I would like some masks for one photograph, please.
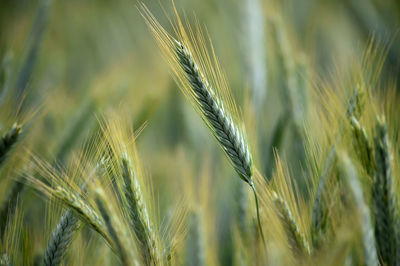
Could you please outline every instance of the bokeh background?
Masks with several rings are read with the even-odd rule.
[[[65,165],[99,129],[98,120],[110,111],[119,112],[131,120],[135,128],[145,126],[137,141],[139,153],[145,169],[151,179],[158,201],[160,217],[166,217],[187,180],[195,184],[206,174],[212,181],[209,192],[215,214],[215,221],[210,222],[215,230],[215,239],[209,240],[219,247],[215,252],[216,260],[225,265],[233,264],[233,253],[230,224],[235,213],[234,199],[239,179],[206,127],[176,86],[169,72],[169,68],[145,24],[135,0],[71,0],[67,1],[45,0],[0,0],[1,113],[0,121],[3,132],[16,120],[24,121],[24,147],[17,147],[22,152],[26,147],[42,158]],[[259,171],[269,178],[274,168],[273,147],[286,159],[295,174],[302,170],[303,162],[302,122],[307,116],[310,87],[319,80],[334,81],[336,71],[344,73],[351,70],[353,60],[362,53],[372,37],[388,50],[383,75],[387,77],[398,77],[400,68],[400,0],[287,0],[283,1],[263,0],[175,0],[176,8],[181,15],[186,15],[191,24],[199,23],[206,28],[238,104],[245,118],[247,131]],[[27,232],[39,230],[45,199],[30,190],[24,197],[25,226]],[[166,28],[172,32],[168,17],[174,17],[172,1],[144,1],[146,5]],[[4,194],[12,183],[14,167],[23,167],[16,163],[2,171],[1,190]],[[295,94],[285,80],[291,75],[295,77]],[[47,231],[35,235],[40,246],[45,242]],[[301,181],[303,175],[293,175]]]

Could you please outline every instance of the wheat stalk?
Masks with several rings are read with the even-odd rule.
[[[146,265],[157,265],[161,264],[159,245],[156,235],[151,225],[147,209],[143,199],[141,189],[135,174],[135,172],[129,159],[126,155],[121,161],[122,176],[124,181],[123,188],[123,192],[125,196],[129,213],[130,223],[134,231],[138,241],[139,248],[142,252],[142,258]]]
[[[379,257],[384,265],[398,265],[398,256],[399,242],[397,209],[395,205],[395,195],[392,175],[391,162],[388,137],[386,125],[384,121],[378,119],[376,129],[376,135],[374,143],[376,171],[373,178],[372,195],[374,206],[375,228],[375,236]]]

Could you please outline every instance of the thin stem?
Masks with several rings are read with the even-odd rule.
[[[266,246],[263,232],[261,222],[259,211],[259,207],[258,198],[255,186],[254,187],[254,183],[252,179],[250,179],[249,185],[251,186],[254,196],[255,200],[257,216],[258,226],[263,243],[264,247]]]

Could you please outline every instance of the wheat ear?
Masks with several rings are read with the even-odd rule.
[[[390,153],[389,152],[389,143],[386,125],[382,120],[378,120],[376,128],[376,135],[374,143],[376,171],[373,178],[372,197],[374,205],[375,227],[375,237],[379,256],[383,265],[397,265],[398,249],[398,232],[397,228],[398,224],[397,212],[392,174]]]
[[[55,266],[60,265],[62,259],[64,254],[71,242],[73,235],[77,231],[81,224],[79,220],[76,216],[71,210],[66,210],[62,216],[55,230],[54,230],[50,240],[47,246],[44,259],[44,266]]]
[[[194,61],[191,55],[184,45],[175,40],[176,48],[176,53],[180,64],[185,73],[201,111],[209,125],[213,134],[220,144],[224,151],[230,159],[234,168],[241,178],[251,186],[255,197],[259,227],[262,238],[263,236],[259,213],[258,199],[252,178],[253,174],[253,163],[247,142],[242,131],[234,122],[232,118],[225,108],[224,104],[214,92]]]
[[[21,132],[21,126],[17,124],[14,124],[6,133],[0,140],[0,165],[3,163],[6,157],[7,153],[11,150],[12,146],[16,143]]]
[[[81,225],[81,223],[79,219],[71,209],[64,212],[59,222],[53,232],[50,240],[47,246],[44,259],[44,265],[49,266],[56,266],[60,264],[63,257],[66,251],[71,243],[73,235],[77,232]],[[84,193],[86,190],[86,182],[81,186],[81,189]]]
[[[326,231],[328,215],[327,208],[327,203],[324,197],[325,190],[326,184],[328,177],[332,172],[336,163],[335,160],[336,159],[335,154],[335,149],[336,148],[332,147],[325,161],[324,168],[323,168],[320,180],[318,184],[317,192],[314,201],[312,216],[312,222],[311,231],[313,247],[318,248],[321,244],[321,242]]]
[[[176,41],[176,53],[180,64],[186,75],[198,103],[201,111],[211,127],[213,133],[223,149],[230,159],[235,169],[243,180],[250,184],[253,172],[253,165],[251,156],[246,139],[238,126],[236,126],[232,118],[225,108],[223,103],[215,93],[204,76],[200,71],[189,51],[180,42]]]
[[[142,258],[146,265],[158,265],[161,263],[159,245],[154,231],[151,224],[146,206],[143,199],[141,189],[137,179],[136,178],[134,170],[128,157],[124,157],[121,161],[122,175],[124,183],[123,190],[128,206],[130,222],[138,241],[138,248],[142,253]]]
[[[295,253],[296,254],[306,256],[310,255],[310,246],[308,242],[305,237],[300,230],[293,216],[284,199],[283,199],[275,193],[273,193],[273,200],[278,215],[281,221],[287,237],[290,246]]]
[[[349,158],[346,154],[338,155],[338,164],[340,173],[345,182],[346,186],[352,197],[354,201],[357,212],[358,218],[361,228],[362,238],[362,242],[364,254],[364,264],[368,266],[374,266],[378,265],[378,258],[375,243],[375,239],[371,222],[371,218],[370,211],[364,200],[362,187],[358,179],[358,175],[356,169]]]
[[[51,195],[59,200],[65,204],[78,214],[85,222],[101,235],[110,243],[112,243],[111,239],[107,236],[107,231],[101,219],[93,208],[85,202],[85,201],[80,195],[76,195],[72,192],[60,186],[58,186],[52,193]]]
[[[341,135],[337,135],[334,142],[324,163],[321,175],[318,185],[313,207],[312,218],[312,224],[311,231],[313,247],[318,248],[321,244],[322,239],[325,233],[328,221],[327,203],[324,197],[328,177],[330,176],[336,165],[336,158],[337,160],[335,144],[340,140]],[[353,94],[349,100],[346,112],[346,117],[350,120],[354,135],[359,136],[359,140],[365,142],[366,135],[362,128],[361,130],[357,119],[362,115],[364,105],[363,102],[363,95],[356,87]],[[343,130],[343,124],[339,127],[339,132]]]
[[[132,250],[132,246],[130,244],[129,237],[120,220],[118,216],[114,211],[116,206],[112,206],[107,198],[103,189],[98,186],[95,190],[95,200],[100,213],[103,218],[106,227],[112,241],[113,239],[114,249],[118,254],[121,260],[122,265],[127,266],[136,264]]]
[[[175,13],[177,17],[178,27],[174,29],[180,37],[181,42],[170,36],[157,21],[148,9],[142,4],[142,11],[147,24],[152,31],[154,36],[159,44],[171,66],[182,92],[188,97],[207,125],[229,159],[233,167],[239,175],[241,179],[248,183],[252,188],[256,201],[258,223],[261,236],[264,240],[259,213],[257,193],[252,180],[253,174],[253,162],[249,147],[245,137],[245,133],[234,118],[238,118],[236,106],[231,96],[225,80],[219,67],[219,64],[214,53],[210,55],[205,46],[205,41],[200,28],[198,28],[195,34],[189,27],[189,35],[187,34],[179,17],[175,8]],[[191,48],[195,52],[194,56],[191,52]]]

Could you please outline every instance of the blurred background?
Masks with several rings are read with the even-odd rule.
[[[42,158],[66,164],[98,130],[98,120],[109,111],[121,112],[132,121],[135,128],[146,125],[137,141],[139,153],[145,170],[152,179],[155,193],[159,199],[160,218],[166,216],[188,178],[195,184],[205,172],[213,181],[209,189],[215,213],[215,238],[212,242],[219,243],[216,258],[222,265],[231,265],[233,260],[230,222],[235,213],[234,197],[239,179],[206,127],[179,90],[169,73],[169,68],[144,22],[135,0],[71,0],[67,1],[45,0],[0,0],[0,7],[1,111],[0,124],[3,132],[16,120],[27,122],[24,131],[24,145]],[[353,59],[362,54],[371,36],[388,49],[383,75],[389,77],[399,77],[400,69],[400,0],[287,0],[283,1],[263,0],[175,0],[176,8],[181,15],[185,14],[192,25],[198,21],[207,31],[246,122],[246,126],[258,170],[269,179],[274,168],[273,147],[286,159],[293,173],[302,169],[304,157],[302,123],[307,117],[310,87],[319,79],[331,81],[337,69],[344,73],[351,70]],[[35,193],[28,193],[23,200],[34,199],[24,206],[27,232],[41,223],[37,215],[44,201]],[[172,32],[168,17],[174,17],[172,3],[168,1],[148,1],[144,2],[163,26]],[[9,167],[2,171],[0,191],[5,192],[11,183],[13,172]],[[303,176],[296,176],[301,184]],[[46,241],[39,236],[37,242]]]

